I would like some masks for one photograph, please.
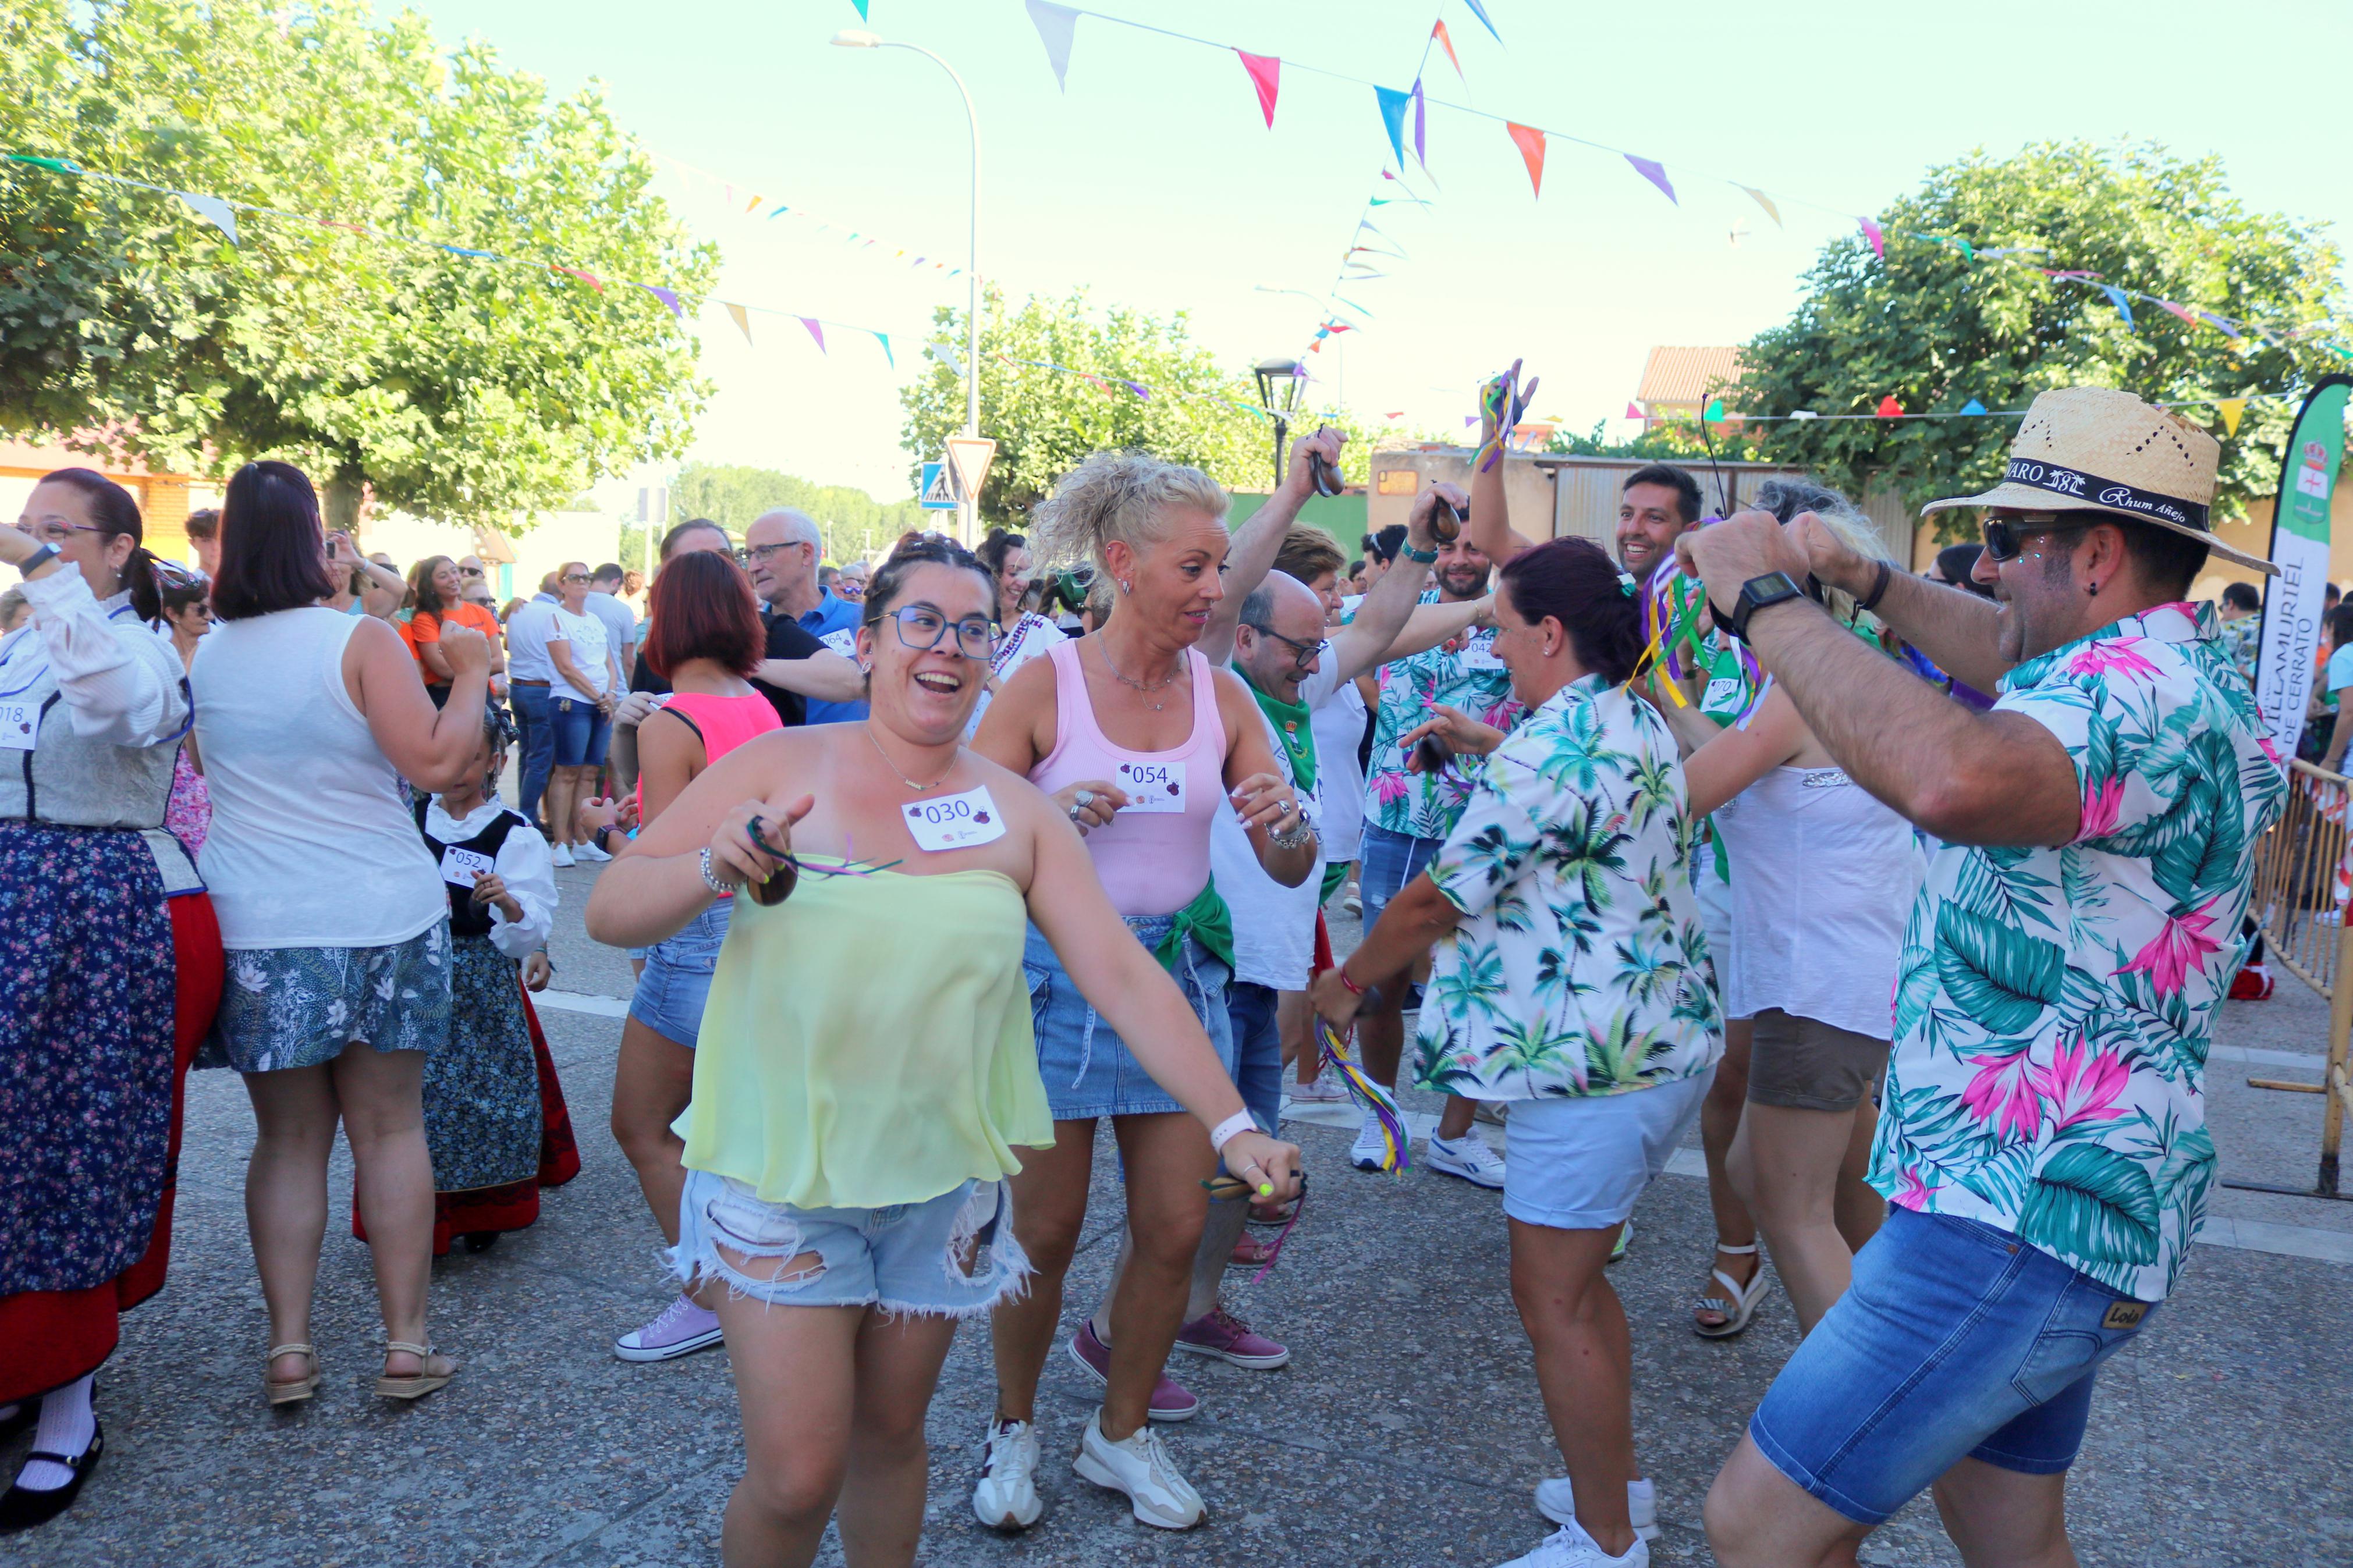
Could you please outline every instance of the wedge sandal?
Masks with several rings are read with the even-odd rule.
[[[1721,1288],[1719,1294],[1702,1296],[1694,1301],[1694,1312],[1712,1311],[1726,1321],[1712,1325],[1694,1321],[1694,1331],[1702,1337],[1719,1339],[1733,1337],[1745,1331],[1769,1287],[1761,1262],[1745,1288],[1722,1269],[1712,1269],[1712,1276]],[[1734,1246],[1718,1243],[1717,1250],[1727,1255],[1746,1256],[1757,1254],[1757,1245]]]
[[[318,1359],[314,1348],[308,1343],[294,1342],[276,1346],[267,1352],[265,1361],[265,1394],[269,1405],[275,1406],[311,1400],[321,1380]],[[269,1376],[268,1370],[280,1356],[300,1353],[307,1359],[309,1369],[305,1375],[291,1380],[280,1380]]]
[[[438,1352],[435,1347],[406,1342],[387,1342],[386,1352],[402,1352],[417,1355],[424,1365],[418,1373],[404,1375],[382,1374],[376,1381],[375,1391],[379,1397],[407,1401],[418,1399],[445,1386],[451,1382],[459,1369],[457,1363],[446,1357],[439,1358],[448,1370],[438,1373],[431,1370]]]

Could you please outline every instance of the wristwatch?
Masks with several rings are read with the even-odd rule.
[[[61,553],[54,544],[44,542],[30,555],[16,566],[21,577],[28,577]]]
[[[1732,637],[1742,642],[1747,642],[1747,627],[1754,614],[1761,608],[1802,596],[1802,591],[1786,573],[1776,571],[1747,580],[1742,586],[1727,629]]]

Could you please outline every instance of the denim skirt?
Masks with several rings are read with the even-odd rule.
[[[1034,924],[1029,927],[1023,963],[1031,1003],[1039,1068],[1053,1119],[1066,1121],[1123,1115],[1179,1113],[1185,1109],[1146,1073],[1114,1030],[1099,1017],[1062,966],[1050,944]],[[1173,975],[1230,1077],[1236,1066],[1228,1015],[1229,971],[1195,938],[1187,935]],[[1167,936],[1175,916],[1128,917],[1125,924],[1149,952]]]

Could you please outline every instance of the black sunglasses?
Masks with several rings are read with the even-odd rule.
[[[2025,518],[2016,521],[1995,518],[1985,519],[1981,524],[1986,556],[1996,565],[2006,564],[2019,558],[2028,538],[2039,535],[2080,531],[2082,525],[2060,522],[2046,514],[2028,514]]]
[[[485,574],[484,569],[479,566],[470,567],[461,565],[458,569],[459,574],[464,577],[483,577]]]

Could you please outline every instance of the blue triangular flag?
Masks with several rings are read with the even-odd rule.
[[[1957,412],[1964,416],[1984,416],[1988,411],[1979,400],[1973,397]]]
[[[1401,166],[1404,162],[1403,144],[1405,115],[1414,98],[1414,93],[1376,86],[1374,89],[1385,129],[1392,145],[1395,161]]]
[[[2134,328],[2134,321],[2126,296],[2122,289],[2115,286],[2103,283],[2099,285],[2116,307],[2128,331]]]
[[[871,20],[869,13],[870,0],[852,0],[862,20]]]
[[[1488,16],[1480,0],[1465,0],[1465,4],[1474,16],[1500,43],[1500,34]]]

